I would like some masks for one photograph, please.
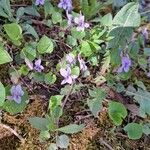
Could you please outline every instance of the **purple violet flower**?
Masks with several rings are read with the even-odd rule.
[[[19,85],[16,85],[12,86],[10,92],[11,92],[11,96],[8,96],[9,101],[10,100],[13,100],[17,103],[19,103],[17,104],[21,103],[21,98],[24,94],[23,90],[22,89],[21,85],[17,84]]]
[[[71,11],[73,7],[72,6],[72,0],[60,0],[60,4],[59,2],[58,7],[63,9],[67,11]]]
[[[72,84],[72,82],[78,77],[75,75],[71,75],[71,68],[69,67],[65,68],[67,69],[62,68],[60,69],[60,73],[64,78],[64,79],[61,83],[62,85],[67,83]]]
[[[76,61],[73,54],[67,54],[66,57],[66,61],[70,64],[75,64],[76,62]]]
[[[81,57],[79,53],[78,55],[78,59],[80,67],[80,70],[85,71],[87,70],[87,67],[85,62]]]
[[[36,0],[35,5],[44,5],[45,0]]]
[[[79,17],[75,17],[74,20],[74,21],[78,26],[77,27],[77,31],[84,31],[84,29],[89,27],[89,24],[87,23],[85,23],[85,18],[81,13],[81,11]]]
[[[128,72],[131,66],[131,60],[127,54],[125,55],[127,56],[123,56],[121,60],[122,64],[120,68],[119,68],[117,72],[120,73],[124,71],[124,72]]]
[[[35,65],[34,69],[39,72],[41,72],[44,68],[41,64],[41,59],[39,59],[35,61]]]

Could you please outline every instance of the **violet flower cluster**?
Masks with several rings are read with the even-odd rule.
[[[39,59],[35,61],[34,66],[35,64],[34,69],[38,72],[42,72],[40,71],[44,70],[44,68],[41,64],[41,59]]]
[[[131,60],[129,56],[130,55],[125,54],[127,55],[122,56],[121,61],[121,65],[117,72],[119,73],[123,72],[127,72],[126,73],[130,70],[131,64]]]
[[[63,9],[66,10],[66,14],[68,22],[68,26],[72,26],[74,23],[77,27],[77,31],[84,31],[86,27],[87,29],[89,26],[89,24],[87,23],[85,23],[85,15],[84,17],[80,11],[80,15],[79,16],[74,18],[70,12],[71,12],[73,8],[72,3],[72,1],[70,0],[60,0],[60,4],[59,2],[58,7]]]
[[[78,76],[76,75],[72,75],[71,70],[71,69],[75,64],[76,66],[77,61],[77,60],[76,60],[74,55],[70,53],[71,54],[67,54],[66,57],[66,61],[67,63],[66,68],[62,68],[60,69],[60,73],[63,77],[64,78],[62,82],[61,83],[62,85],[68,83],[68,84],[72,84]],[[79,67],[80,65],[80,70],[84,72],[87,70],[87,67],[85,62],[81,57],[79,53],[78,57]]]
[[[21,103],[21,99],[24,94],[24,90],[23,92],[21,85],[20,84],[12,86],[10,90],[11,94],[11,96],[8,96],[9,101],[10,100],[13,100],[17,103],[19,103],[17,104]]]

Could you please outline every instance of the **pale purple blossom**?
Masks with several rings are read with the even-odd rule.
[[[60,0],[60,4],[59,2],[58,7],[63,9],[67,11],[71,11],[73,7],[72,6],[72,0]]]
[[[73,23],[73,18],[72,14],[69,14],[68,11],[66,11],[67,19],[68,26],[71,26]]]
[[[17,103],[19,103],[17,104],[21,103],[21,98],[24,94],[24,90],[23,92],[21,85],[20,84],[12,86],[10,90],[11,94],[11,96],[8,96],[9,101],[10,100],[13,100]]]
[[[44,5],[45,0],[36,0],[35,5]]]
[[[66,61],[70,64],[75,64],[76,62],[76,60],[73,54],[67,54],[66,57]]]
[[[84,29],[89,27],[89,24],[87,23],[85,23],[85,18],[81,13],[81,11],[79,17],[75,17],[74,20],[74,21],[77,25],[77,31],[84,31]]]
[[[68,83],[68,84],[72,84],[73,82],[77,77],[76,75],[71,75],[71,68],[69,67],[65,68],[67,69],[62,68],[60,69],[60,73],[64,78],[64,79],[61,83],[62,85]]]
[[[41,72],[44,68],[41,64],[41,59],[37,59],[39,60],[36,60],[34,64],[35,64],[34,69],[39,72]]]
[[[124,72],[128,72],[131,66],[131,60],[127,54],[121,58],[121,61],[122,63],[120,67],[117,72],[119,73]]]
[[[81,57],[79,53],[78,55],[78,59],[80,67],[80,70],[85,71],[87,70],[87,67],[85,62]]]

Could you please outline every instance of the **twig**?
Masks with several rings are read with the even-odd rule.
[[[112,147],[101,138],[100,139],[100,143],[107,147],[109,150],[114,150]]]
[[[0,123],[0,127],[4,128],[8,130],[12,133],[23,143],[25,143],[25,139],[14,130],[8,126],[4,124]]]

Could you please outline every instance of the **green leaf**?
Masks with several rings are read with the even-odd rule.
[[[50,132],[48,131],[41,131],[39,136],[41,140],[48,140],[50,137]]]
[[[58,148],[56,144],[55,143],[51,143],[49,147],[48,146],[48,150],[58,150]]]
[[[9,37],[12,41],[17,41],[21,39],[22,37],[22,30],[19,24],[15,23],[10,23],[12,24],[6,24],[4,25],[4,29]]]
[[[36,17],[40,17],[40,15],[37,11],[35,7],[31,6],[27,6],[29,7],[24,7],[24,12],[29,15],[31,15]]]
[[[122,124],[123,118],[124,120],[127,115],[127,111],[124,105],[120,103],[116,102],[110,102],[109,105],[108,110],[109,116],[116,126],[118,126]]]
[[[4,48],[0,42],[0,55],[1,53],[0,58],[0,64],[4,64],[12,61],[12,59],[9,54],[5,49],[4,51]]]
[[[103,26],[111,26],[112,24],[112,15],[113,14],[109,13],[107,14],[101,18],[100,22],[101,22]]]
[[[27,106],[29,97],[28,98],[28,94],[24,89],[24,93],[25,93],[23,96],[20,104],[17,103],[13,100],[6,100],[4,103],[3,108],[8,112],[13,115],[17,114],[18,113],[23,112],[26,107]]]
[[[89,106],[90,110],[95,117],[98,117],[98,113],[101,111],[102,107],[102,102],[105,98],[106,96],[106,92],[103,90],[99,88],[95,88],[94,90],[89,90],[89,93],[92,98],[87,100],[88,108]]]
[[[64,149],[68,148],[69,144],[69,137],[66,135],[65,134],[58,136],[58,138],[56,140],[56,145],[60,148],[66,148]]]
[[[138,88],[137,92],[135,89],[133,90],[128,89],[126,93],[128,95],[134,96],[134,98],[140,105],[140,116],[144,118],[146,117],[146,114],[150,115],[150,108],[149,110],[150,106],[150,93],[149,92],[142,89]]]
[[[84,38],[86,34],[85,33],[84,31],[77,31],[76,28],[72,28],[71,31],[71,35],[76,39],[80,39]]]
[[[50,0],[45,0],[44,6],[44,10],[45,18],[47,18],[47,16],[52,14],[54,12],[54,8],[49,1]]]
[[[45,74],[45,79],[44,80],[46,84],[54,84],[56,80],[56,75],[52,74],[52,72],[48,72],[50,73]]]
[[[150,56],[150,48],[144,48],[144,55],[146,56]]]
[[[49,124],[49,120],[45,118],[37,117],[31,117],[27,120],[29,120],[29,122],[33,127],[42,131],[45,131],[49,129],[47,128]]]
[[[76,46],[77,45],[77,41],[76,38],[75,38],[72,36],[68,35],[67,38],[67,44],[71,46]]]
[[[34,38],[39,39],[39,37],[36,31],[33,26],[29,25],[30,24],[26,24],[23,26],[25,31],[24,34],[24,35],[28,34],[26,35],[32,35]]]
[[[127,133],[130,140],[131,139],[136,140],[141,138],[142,136],[143,130],[142,132],[143,128],[142,125],[135,123],[131,123],[127,124],[124,128],[124,129]]]
[[[52,22],[55,24],[62,22],[62,14],[58,13],[60,12],[56,12],[52,14]]]
[[[84,124],[79,125],[75,124],[71,124],[66,126],[65,126],[58,129],[57,130],[64,133],[68,134],[72,134],[77,133],[83,130],[84,128]]]
[[[109,41],[108,45],[109,43],[108,47],[113,48],[116,50],[119,46],[124,47],[127,45],[125,44],[131,40],[132,32],[133,34],[133,29],[130,27],[114,27],[116,28],[112,28],[112,29],[109,33],[109,37],[114,37]]]
[[[48,53],[52,53],[54,47],[53,44],[52,40],[48,37],[44,35],[40,40],[38,43],[37,48],[38,52],[41,54]]]
[[[51,110],[55,108],[57,106],[61,106],[63,97],[65,96],[61,95],[54,95],[56,96],[51,96],[49,102],[49,109]]]
[[[150,135],[150,123],[146,123],[145,125],[144,123],[143,129],[143,133],[147,135],[147,136]]]
[[[127,4],[115,15],[115,16],[113,20],[113,24],[118,26],[127,27],[138,27],[140,25],[141,17],[140,19],[140,14],[138,12],[139,4],[134,2],[132,2]],[[133,20],[134,18],[134,22]]]
[[[81,53],[86,57],[90,57],[88,56],[92,55],[92,53],[93,53],[89,43],[86,41],[82,41],[81,46]]]
[[[74,75],[79,76],[80,72],[80,68],[77,66],[75,66],[71,71],[72,75]]]
[[[0,83],[0,107],[3,106],[5,99],[5,88],[1,82]]]

